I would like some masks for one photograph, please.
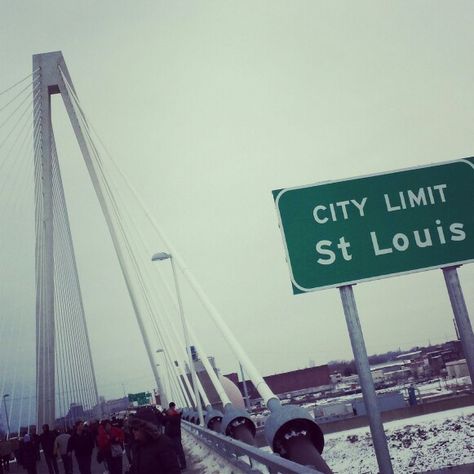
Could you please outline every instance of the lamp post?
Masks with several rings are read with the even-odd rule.
[[[173,391],[172,376],[170,372],[170,362],[167,358],[167,354],[165,354],[165,350],[162,348],[156,350],[156,353],[163,353],[164,357],[164,363],[160,366],[164,369],[162,369],[162,375],[165,374],[162,378],[163,389],[168,396],[167,398],[167,402],[172,401],[176,396]],[[165,408],[166,410],[166,405]]]
[[[6,403],[6,398],[11,396],[8,394],[4,394],[3,397],[4,408],[6,417],[7,429],[7,439],[9,439],[10,431],[9,418]]]
[[[158,375],[159,373],[159,382],[158,387],[160,398],[161,405],[166,409],[167,403],[168,403],[168,399],[165,392],[165,385],[163,381],[162,372],[160,375],[159,371],[160,372],[159,368],[160,364],[156,363],[157,371]],[[164,353],[164,349],[160,348],[155,351],[157,354],[160,353]]]
[[[183,330],[190,371],[195,394],[196,406],[198,413],[200,424],[205,427],[204,420],[197,381],[197,376],[194,365],[191,352],[188,330],[187,323],[185,319],[184,314],[179,286],[174,262],[171,254],[164,252],[160,252],[152,255],[152,261],[157,261],[170,260],[175,286],[180,316]]]

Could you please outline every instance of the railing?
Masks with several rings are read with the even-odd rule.
[[[283,458],[276,454],[263,451],[263,450],[223,435],[198,426],[183,420],[182,425],[184,429],[198,439],[209,448],[217,452],[230,463],[246,473],[256,474],[267,472],[271,474],[279,473],[286,474],[321,474],[320,472],[310,467],[303,466]]]

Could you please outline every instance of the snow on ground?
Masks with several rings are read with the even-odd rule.
[[[388,439],[389,448],[395,473],[418,473],[445,467],[474,463],[474,406],[462,408],[385,423],[384,426]],[[326,445],[322,456],[335,473],[349,473],[353,474],[372,473],[377,473],[378,469],[369,429],[365,427],[347,431],[325,435]]]
[[[185,472],[191,474],[243,474],[243,471],[228,463],[225,459],[202,443],[197,440],[194,436],[184,430],[182,432],[182,442],[187,461],[187,468]]]

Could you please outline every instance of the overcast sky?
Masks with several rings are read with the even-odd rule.
[[[469,1],[337,1],[157,1],[3,2],[0,7],[0,91],[31,72],[31,55],[61,49],[84,110],[113,156],[251,358],[263,375],[325,363],[330,360],[353,358],[338,290],[331,289],[294,296],[271,190],[447,161],[474,155],[474,62],[473,2]],[[154,385],[140,335],[107,232],[61,102],[53,98],[55,128],[100,393],[112,397]],[[354,289],[368,352],[373,353],[454,339],[453,318],[441,270],[358,284]],[[183,281],[184,309],[209,353],[214,355],[224,373],[238,370],[238,363]],[[464,265],[459,272],[468,307],[474,311],[474,265]],[[2,294],[32,292],[32,287],[15,278]],[[11,252],[31,260],[32,252],[9,247]],[[149,253],[165,249],[150,247]],[[9,302],[5,311],[14,311]]]

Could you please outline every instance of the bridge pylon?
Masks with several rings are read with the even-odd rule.
[[[53,185],[52,162],[54,143],[51,118],[51,95],[60,94],[62,98],[78,144],[113,243],[145,347],[157,387],[161,387],[159,375],[154,358],[155,351],[146,332],[144,319],[136,294],[136,289],[132,280],[120,239],[120,229],[116,229],[113,219],[113,212],[106,200],[106,190],[100,180],[100,174],[93,160],[95,149],[89,147],[87,137],[88,131],[80,119],[82,111],[75,108],[74,103],[78,108],[77,95],[61,52],[51,52],[33,56],[33,72],[38,75],[39,93],[35,93],[35,110],[39,110],[39,120],[35,120],[35,149],[39,155],[39,159],[35,159],[36,207],[37,232],[36,243],[36,269],[37,295],[36,299],[37,327],[37,393],[38,425],[54,423],[55,409],[55,336],[54,300],[55,296],[54,264]],[[86,329],[87,348],[92,374],[93,368],[89,342]],[[98,404],[97,385],[93,375],[95,395]],[[67,233],[70,239],[70,228],[67,220]],[[82,323],[86,328],[84,315],[82,310]],[[62,193],[62,183],[59,189]]]
[[[55,269],[58,264],[55,260],[55,223],[59,218],[66,231],[65,238],[72,253],[70,258],[74,280],[77,284],[79,310],[75,315],[82,321],[77,321],[77,327],[81,327],[85,340],[84,345],[89,354],[80,361],[76,361],[76,370],[86,371],[92,383],[94,393],[90,402],[98,406],[99,402],[87,331],[74,254],[67,210],[59,217],[55,213],[54,201],[64,202],[64,192],[59,172],[54,173],[55,159],[56,152],[52,127],[51,95],[61,94],[71,120],[72,108],[70,98],[63,77],[70,79],[62,54],[60,51],[33,55],[34,125],[36,247],[36,389],[37,411],[37,426],[41,428],[44,423],[54,427],[56,416],[56,401],[58,397],[56,386],[58,376],[57,357],[58,342],[56,338],[57,333],[56,306]],[[84,363],[91,367],[83,368]]]

